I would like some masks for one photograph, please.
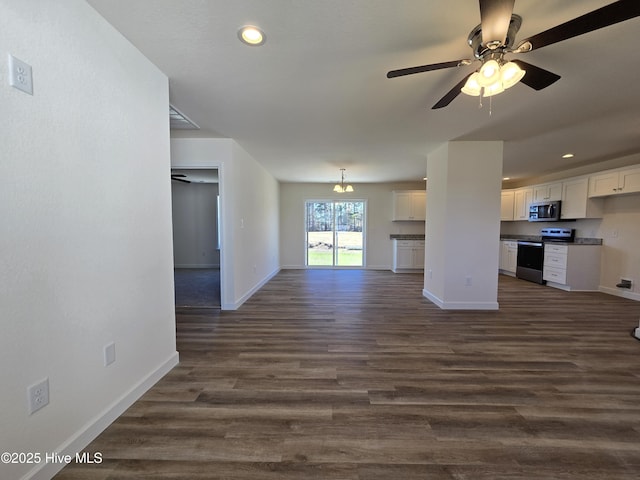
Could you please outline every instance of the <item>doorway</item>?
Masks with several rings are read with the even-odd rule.
[[[175,301],[176,307],[221,308],[221,283],[220,269],[221,247],[220,243],[219,186],[218,169],[171,169],[172,207]]]
[[[305,207],[306,215],[306,267],[364,267],[365,227],[364,223],[365,215],[365,201],[308,200]]]

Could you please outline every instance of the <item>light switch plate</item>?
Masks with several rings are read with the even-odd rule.
[[[26,63],[9,54],[9,81],[10,85],[28,94],[33,95],[33,90],[32,67]]]
[[[115,362],[115,344],[116,343],[112,342],[110,343],[104,347],[104,366],[108,366]]]

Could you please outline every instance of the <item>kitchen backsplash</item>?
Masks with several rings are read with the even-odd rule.
[[[540,235],[541,228],[551,228],[555,227],[562,228],[570,228],[576,230],[576,237],[594,238],[599,236],[600,226],[603,219],[581,219],[576,221],[564,222],[533,222],[523,221],[501,222],[500,235],[524,235],[533,236]]]

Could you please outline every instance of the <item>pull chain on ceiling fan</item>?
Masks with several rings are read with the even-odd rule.
[[[438,101],[431,109],[438,109],[447,106],[462,92],[468,95],[488,97],[498,94],[520,82],[535,90],[542,90],[560,79],[559,75],[520,60],[507,60],[504,55],[525,53],[640,16],[640,0],[620,0],[566,22],[521,41],[516,46],[515,37],[522,23],[522,17],[513,14],[515,0],[479,0],[481,23],[472,30],[468,37],[468,43],[474,53],[474,58],[418,66],[389,71],[386,78],[392,78],[436,70],[470,65],[476,61],[482,62],[480,68],[469,73]]]

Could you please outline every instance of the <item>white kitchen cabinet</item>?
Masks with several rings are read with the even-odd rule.
[[[501,193],[501,214],[500,221],[510,221],[514,220],[514,190],[503,190]]]
[[[582,291],[599,291],[601,245],[567,245],[546,243],[544,249],[543,279],[547,281],[547,285],[569,291],[575,290]]]
[[[393,265],[392,272],[397,273],[424,271],[425,249],[425,242],[421,240],[403,240],[393,239]]]
[[[634,167],[625,169],[610,171],[591,176],[589,180],[588,197],[597,197],[636,193],[640,192],[640,167]]]
[[[529,206],[533,200],[533,188],[529,187],[525,187],[514,190],[514,207],[513,220],[528,220],[529,216]]]
[[[500,245],[499,268],[500,272],[515,276],[517,265],[517,250],[518,246],[517,241],[511,240],[501,240]]]
[[[556,182],[547,184],[537,185],[533,187],[533,202],[554,201],[561,200],[562,194],[562,182]]]
[[[563,188],[561,210],[561,220],[567,220],[585,218],[602,218],[603,214],[603,204],[601,199],[589,198],[588,193],[589,181],[588,177],[581,177],[563,181]]]
[[[418,190],[408,190],[404,191],[393,191],[393,221],[425,221],[426,217],[426,191]]]

